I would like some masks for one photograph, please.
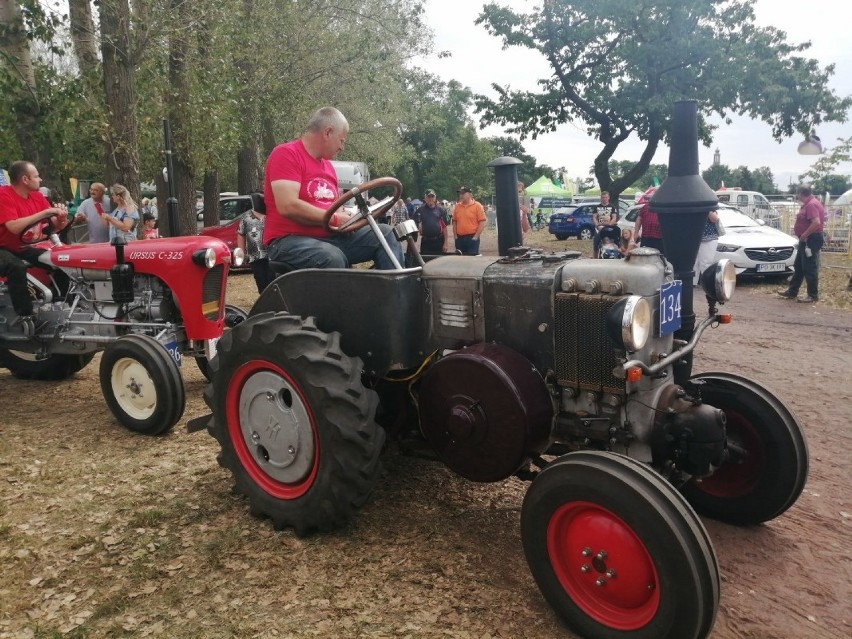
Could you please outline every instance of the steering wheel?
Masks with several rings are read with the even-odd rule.
[[[53,225],[53,216],[40,219],[24,228],[19,234],[19,239],[22,245],[30,245],[38,243],[49,239],[50,234],[58,232]]]
[[[326,211],[323,221],[323,225],[326,230],[333,233],[341,233],[359,229],[367,223],[366,216],[371,215],[375,218],[380,218],[391,209],[396,201],[402,195],[402,184],[394,177],[381,177],[357,186],[338,197]],[[345,204],[365,191],[386,186],[392,186],[394,193],[369,207],[362,197],[358,197],[358,213],[340,227],[331,225],[331,221],[335,213]]]

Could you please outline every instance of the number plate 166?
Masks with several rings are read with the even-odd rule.
[[[659,333],[661,337],[674,332],[681,327],[681,311],[682,283],[679,279],[666,283],[660,288]]]

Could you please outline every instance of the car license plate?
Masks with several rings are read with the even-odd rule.
[[[762,263],[757,265],[757,272],[782,272],[786,270],[786,264],[782,262],[776,263]]]
[[[659,336],[665,336],[678,330],[681,326],[681,310],[682,288],[682,281],[678,280],[665,283],[660,289],[659,330]]]

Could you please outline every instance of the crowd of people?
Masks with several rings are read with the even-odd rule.
[[[390,269],[406,264],[404,245],[395,239],[392,227],[408,219],[416,222],[422,256],[450,254],[477,255],[487,225],[485,209],[468,186],[458,186],[456,202],[441,201],[434,189],[426,189],[422,200],[398,199],[377,226],[388,248],[368,225],[345,225],[358,212],[343,208],[335,214],[331,224],[326,223],[326,211],[339,195],[336,173],[330,161],[345,148],[350,126],[342,113],[334,107],[323,107],[313,114],[300,138],[276,146],[267,159],[264,178],[264,206],[255,205],[239,219],[237,244],[245,251],[260,294],[273,279],[269,261],[281,262],[291,268],[344,268],[371,260],[377,269]],[[48,219],[56,232],[86,222],[91,242],[158,238],[156,200],[142,199],[140,209],[125,186],[116,183],[108,189],[98,181],[89,186],[89,195],[71,217],[64,204],[53,204],[44,196],[39,172],[33,163],[21,160],[9,166],[9,185],[0,186],[0,275],[5,277],[16,314],[27,320],[33,312],[26,284],[26,268],[39,265],[38,256],[45,251],[21,242],[22,232]],[[824,208],[806,186],[797,191],[802,206],[793,229],[800,242],[793,277],[788,287],[779,291],[781,297],[814,303],[818,300],[819,253],[823,242]],[[633,231],[619,228],[619,210],[605,190],[592,216],[596,231],[593,241],[593,258],[602,257],[602,245],[615,248],[622,257],[637,245],[665,251],[658,215],[650,208],[650,192],[645,194]],[[701,273],[713,263],[719,236],[723,233],[716,210],[708,214],[694,268],[694,285],[698,284]],[[533,204],[521,182],[517,183],[522,235],[529,231]],[[807,297],[797,298],[802,282],[807,284]],[[65,275],[57,270],[57,280]]]

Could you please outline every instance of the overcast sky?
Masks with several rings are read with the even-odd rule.
[[[423,66],[446,81],[454,79],[478,93],[494,96],[491,82],[521,90],[536,90],[535,79],[550,76],[549,67],[539,53],[514,47],[505,51],[501,50],[500,40],[487,34],[484,28],[473,23],[485,4],[480,0],[425,0],[427,21],[435,33],[434,51],[450,51],[451,58],[441,59],[433,57],[423,62]],[[835,64],[835,74],[829,82],[838,95],[852,95],[852,29],[844,16],[846,9],[836,0],[811,0],[807,2],[787,0],[756,0],[753,5],[759,26],[773,26],[786,32],[790,43],[812,42],[812,47],[804,55],[818,59],[821,65]],[[699,147],[699,158],[701,171],[711,165],[714,148],[719,147],[722,163],[734,168],[743,165],[753,168],[769,166],[780,188],[785,191],[789,182],[808,169],[816,157],[799,155],[796,151],[800,138],[787,139],[779,145],[772,137],[769,125],[739,117],[732,125],[720,125],[711,148]],[[587,175],[601,147],[599,142],[587,136],[578,126],[569,124],[552,133],[523,141],[526,151],[540,162],[556,168],[564,165],[572,177]],[[833,147],[838,139],[852,136],[852,123],[820,125],[817,132],[826,147]],[[615,160],[637,160],[644,145],[638,139],[633,138],[620,146]],[[523,12],[539,0],[495,0],[501,5]],[[669,148],[661,144],[653,162],[668,164]],[[479,134],[484,137],[504,134],[500,127],[490,127]],[[841,174],[852,174],[851,163],[838,168]]]

